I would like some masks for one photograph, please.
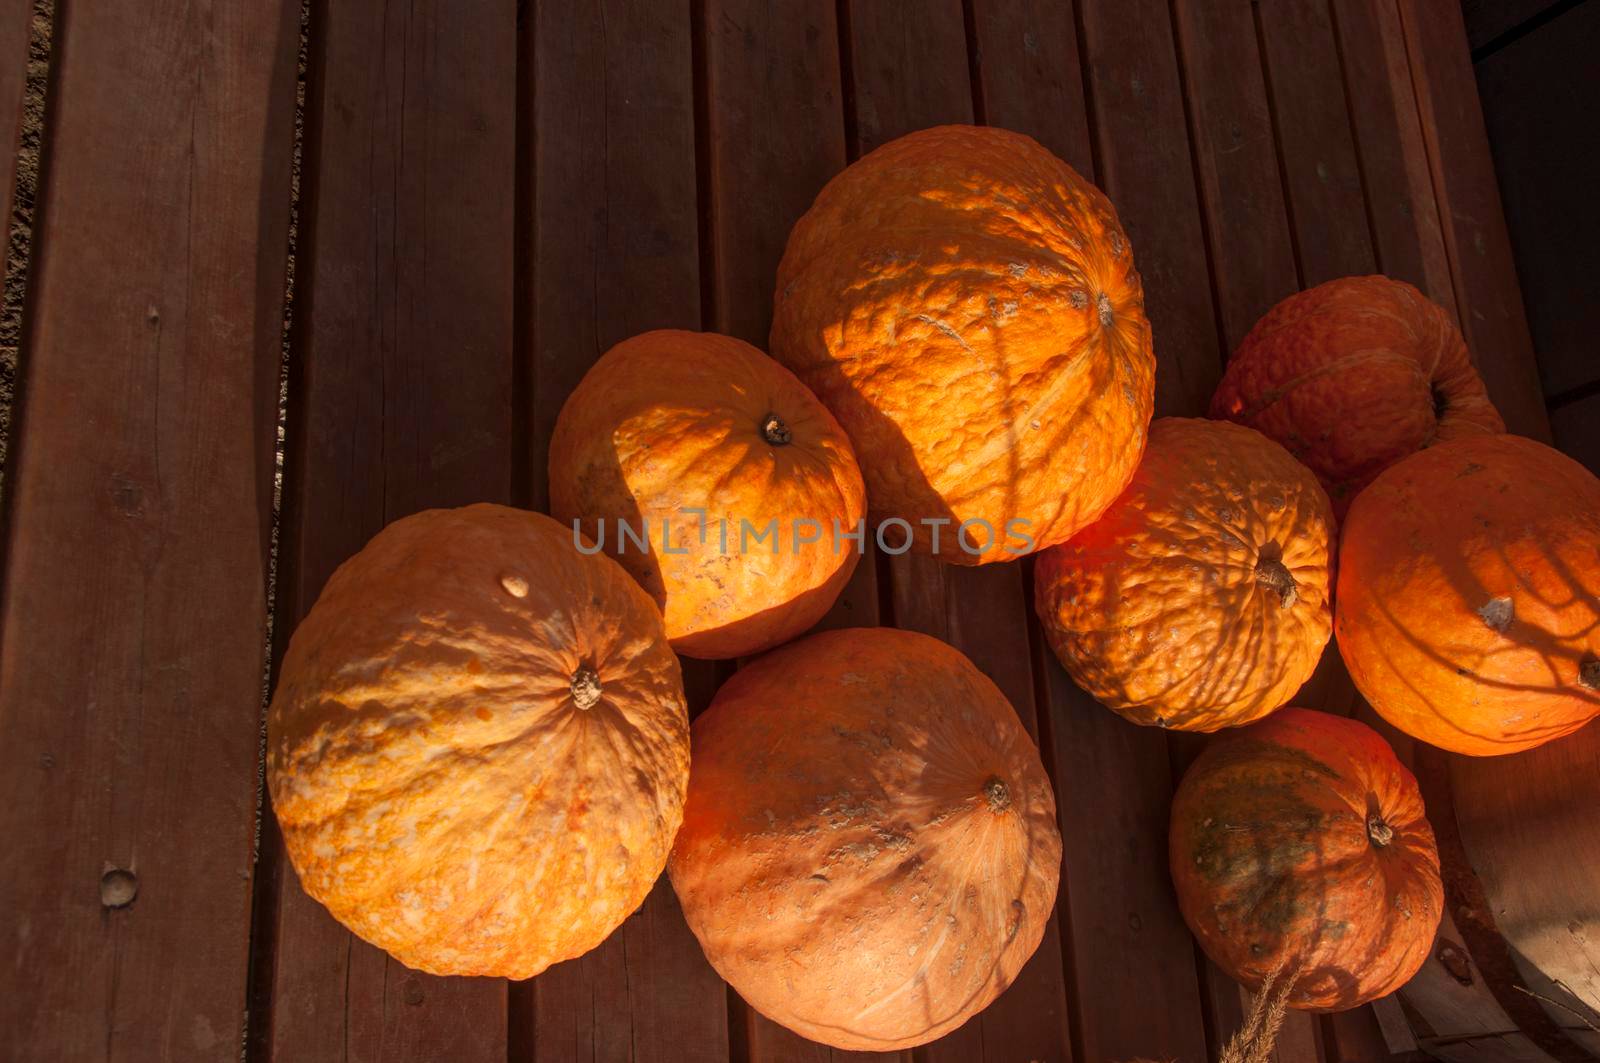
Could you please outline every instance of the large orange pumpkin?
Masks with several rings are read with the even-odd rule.
[[[1600,714],[1600,480],[1570,458],[1531,439],[1504,435],[1465,438],[1419,453],[1388,469],[1355,500],[1343,531],[1335,624],[1340,651],[1360,692],[1394,726],[1428,743],[1461,753],[1484,755],[1517,752],[1570,733]]]
[[[685,819],[668,868],[685,915],[712,965],[755,1009],[802,1035],[841,1048],[885,1051],[928,1042],[964,1023],[1009,985],[1038,945],[1054,905],[1061,852],[1052,792],[1035,747],[1002,693],[959,652],[925,635],[882,628],[823,632],[774,651],[734,675],[693,725],[694,767]]]
[[[662,605],[668,635],[677,651],[697,658],[729,658],[755,653],[791,639],[816,623],[836,599],[860,557],[857,543],[843,539],[865,516],[864,485],[848,440],[838,423],[793,374],[755,348],[733,337],[664,329],[633,337],[612,348],[588,372],[559,414],[548,463],[552,513],[565,524],[578,520]],[[625,539],[622,522],[645,535]]]
[[[391,524],[335,572],[290,642],[268,720],[268,782],[285,845],[305,890],[348,928],[411,967],[431,973],[525,978],[596,946],[641,903],[662,869],[681,817],[688,776],[688,726],[680,673],[654,604],[618,564],[576,551],[570,530],[541,515],[490,505],[420,513]]]
[[[875,150],[833,178],[792,231],[779,270],[770,348],[832,409],[856,445],[875,518],[904,520],[911,529],[885,530],[885,541],[898,546],[904,531],[915,531],[917,548],[958,563],[989,562],[1058,543],[1099,516],[1125,486],[1142,451],[1153,400],[1154,363],[1141,286],[1129,243],[1107,198],[1031,138],[999,129],[951,125],[912,133]]]
[[[1191,766],[1175,794],[1170,830],[1170,866],[1183,917],[1210,958],[1235,980],[1256,991],[1274,971],[1294,981],[1288,1006],[1315,1011],[1342,1011],[1387,994],[1407,982],[1427,958],[1441,916],[1443,892],[1436,847],[1415,780],[1376,732],[1356,720],[1290,707],[1245,728],[1217,737]]]
[[[1047,640],[1069,674],[1095,698],[1134,722],[1201,732],[1246,723],[1284,705],[1311,674],[1331,633],[1329,601],[1331,513],[1326,495],[1312,474],[1280,446],[1249,428],[1218,421],[1164,417],[1153,422],[1144,459],[1129,487],[1101,519],[1040,557],[1035,570],[1036,606]]]
[[[1465,435],[1504,432],[1504,423],[1490,402],[1461,335],[1447,313],[1411,285],[1382,276],[1356,276],[1330,281],[1284,299],[1255,325],[1230,360],[1212,403],[1211,415],[1252,426],[1284,445],[1319,476],[1341,516],[1353,497],[1384,468],[1423,447]]]

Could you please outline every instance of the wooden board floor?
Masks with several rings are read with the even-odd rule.
[[[1436,0],[310,0],[100,0],[56,5],[45,154],[24,321],[23,387],[6,482],[0,622],[0,833],[14,852],[0,884],[0,1060],[246,1059],[252,1061],[787,1061],[870,1058],[814,1046],[752,1012],[709,970],[665,882],[605,945],[528,983],[425,977],[353,938],[302,893],[259,799],[263,677],[333,568],[386,523],[422,508],[487,500],[543,508],[548,439],[563,399],[607,346],[650,327],[714,329],[765,345],[775,269],[789,228],[832,174],[888,139],[931,124],[978,121],[1029,133],[1107,190],[1123,217],[1143,277],[1159,363],[1158,415],[1201,415],[1229,353],[1261,313],[1289,292],[1344,274],[1382,271],[1415,283],[1456,315],[1512,431],[1550,438],[1457,5]],[[1198,954],[1174,907],[1165,862],[1168,800],[1195,741],[1128,725],[1078,691],[1045,650],[1031,612],[1029,563],[964,570],[908,556],[863,563],[826,625],[897,624],[946,638],[997,680],[1039,742],[1056,787],[1066,856],[1059,906],[1037,953],[1011,990],[957,1033],[898,1058],[921,1061],[1203,1059],[1238,1026],[1250,1000]],[[1429,1043],[1394,1000],[1336,1017],[1292,1016],[1279,1040],[1279,1061],[1373,1061]],[[1430,965],[1407,992],[1423,1013],[1447,996],[1492,1038],[1512,1028],[1493,1003]],[[1339,713],[1365,713],[1332,651],[1299,702]],[[691,703],[703,708],[729,667],[687,662]],[[0,57],[0,129],[13,130],[23,88]],[[281,510],[273,498],[281,364],[288,387]],[[22,0],[0,11],[0,48],[23,51]],[[291,189],[298,70],[305,84],[299,179]],[[292,219],[292,326],[283,330]],[[139,891],[130,905],[109,904],[131,875]]]

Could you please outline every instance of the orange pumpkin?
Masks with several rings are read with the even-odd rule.
[[[1069,674],[1096,699],[1136,723],[1202,732],[1247,723],[1285,704],[1312,673],[1330,634],[1329,602],[1331,513],[1327,497],[1310,471],[1261,433],[1231,423],[1166,417],[1152,422],[1146,454],[1130,486],[1101,519],[1040,556],[1035,569],[1035,603],[1048,642]]]
[[[1409,980],[1429,955],[1441,914],[1443,893],[1436,847],[1416,782],[1377,733],[1358,721],[1305,709],[1286,708],[1264,720],[1216,738],[1192,764],[1175,794],[1170,830],[1170,868],[1183,917],[1209,957],[1230,976],[1254,991],[1274,972],[1293,980],[1288,1006],[1313,1011],[1343,1011],[1392,992]]]
[[[560,412],[549,451],[551,512],[564,523],[576,521],[635,576],[663,609],[668,636],[679,653],[699,658],[728,658],[752,654],[789,640],[814,625],[834,602],[856,565],[859,546],[843,539],[865,516],[864,486],[850,444],[839,424],[794,375],[755,348],[733,337],[662,329],[633,337],[612,348],[589,371]],[[633,528],[637,538],[624,538],[621,521]]]
[[[1423,447],[1467,435],[1504,432],[1503,420],[1490,402],[1461,335],[1447,313],[1412,286],[1380,275],[1333,280],[1283,299],[1256,324],[1230,360],[1212,403],[1210,415],[1252,426],[1282,444],[1319,477],[1341,516],[1353,497],[1384,468]]]
[[[1037,750],[1002,693],[959,652],[923,634],[879,628],[822,632],[772,652],[734,675],[693,725],[694,767],[685,817],[668,868],[685,915],[714,968],[758,1011],[808,1038],[845,1049],[890,1050],[926,1043],[963,1024],[1009,985],[1040,942],[1055,901],[1061,852],[1052,793]]]
[[[856,445],[875,518],[905,520],[911,527],[885,530],[884,539],[897,547],[906,531],[915,532],[915,548],[961,564],[1001,561],[1064,540],[1099,516],[1128,482],[1142,450],[1153,401],[1154,362],[1140,283],[1129,243],[1107,198],[1029,137],[993,128],[945,126],[910,134],[873,151],[832,179],[790,234],[778,275],[771,348],[836,415]]]
[[[688,726],[679,668],[653,603],[618,564],[576,551],[570,530],[541,515],[490,505],[424,512],[391,524],[335,572],[290,642],[268,718],[268,782],[286,848],[305,890],[351,931],[416,969],[432,973],[525,978],[596,946],[641,903],[661,871],[681,817],[688,776]]]
[[[1574,460],[1542,444],[1514,435],[1468,437],[1421,452],[1391,467],[1355,500],[1343,530],[1335,625],[1340,650],[1356,686],[1378,712],[1402,731],[1433,745],[1466,754],[1487,755],[1521,751],[1572,732],[1600,713],[1600,481]]]

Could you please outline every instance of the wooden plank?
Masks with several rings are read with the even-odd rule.
[[[532,165],[524,192],[532,234],[524,290],[530,291],[533,315],[522,356],[531,376],[532,403],[528,493],[537,508],[546,505],[545,474],[550,434],[563,401],[595,359],[615,343],[650,328],[701,328],[701,293],[692,28],[690,4],[615,0],[580,6],[542,0],[524,14],[525,51],[533,60],[522,105],[531,115]],[[597,949],[534,980],[530,1018],[515,1014],[514,1022],[533,1031],[532,1055],[542,1063],[564,1060],[708,1061],[728,1058],[727,994],[685,923],[664,875],[638,912]],[[712,662],[684,661],[685,682],[692,713],[704,707],[715,689],[719,671]]]
[[[386,524],[421,509],[512,499],[512,248],[515,100],[501,90],[515,70],[510,0],[475,0],[469,5],[364,1],[327,7],[313,29],[300,252],[303,290],[294,361],[277,638],[280,650],[335,568]],[[280,850],[269,1058],[285,1061],[319,1058],[339,1044],[355,1058],[497,1060],[505,1058],[506,988],[502,980],[437,978],[418,974],[348,933],[302,891]]]
[[[1250,0],[1174,0],[1174,22],[1184,75],[1184,88],[1209,247],[1224,349],[1231,353],[1266,310],[1300,288],[1262,63],[1250,61],[1258,45]]]
[[[30,32],[33,19],[32,4],[14,0],[0,14],[0,233],[9,242],[14,188],[17,174],[17,153],[20,145],[23,121],[23,109],[29,65]]]
[[[979,86],[986,118],[1034,136],[1091,179],[1099,174],[1130,233],[1162,353],[1157,405],[1166,412],[1203,410],[1221,366],[1167,11],[1160,5],[1080,5],[1084,34],[1080,36],[1071,5],[1013,0],[973,0]],[[1034,638],[1045,761],[1053,768],[1065,847],[1064,878],[1059,908],[1068,937],[1066,978],[1071,1026],[1079,1059],[1205,1057],[1193,943],[1177,912],[1166,868],[1166,826],[1171,794],[1165,737],[1124,723],[1076,688],[1038,638]],[[1083,111],[1077,85],[1083,82],[1085,55],[1093,114]],[[1039,64],[1055,72],[1049,79],[1017,76]]]
[[[1406,49],[1398,10],[1393,0],[1346,0],[1330,6],[1336,26],[1350,116],[1367,196],[1368,215],[1378,267],[1386,275],[1410,282],[1457,317],[1456,301]]]
[[[1564,3],[1560,0],[1462,0],[1461,5],[1470,47],[1475,52],[1486,47],[1502,36],[1525,26],[1532,20],[1555,13],[1554,9],[1571,7],[1570,3]]]
[[[289,197],[295,13],[287,3],[215,3],[200,9],[164,0],[59,7],[50,136],[50,171],[36,218],[19,432],[9,471],[0,630],[0,825],[12,870],[0,878],[7,958],[0,990],[4,1052],[13,1059],[214,1059],[239,1055],[244,1020],[277,382]]]
[[[1550,418],[1555,445],[1600,476],[1600,394],[1594,394],[1550,411]]]
[[[1463,330],[1491,397],[1511,431],[1545,441],[1551,438],[1532,347],[1458,5],[1417,0],[1399,0],[1401,18]]]
[[[1254,7],[1281,152],[1281,162],[1304,287],[1343,276],[1369,274],[1376,269],[1355,147],[1345,102],[1344,81],[1327,0],[1278,0]]]
[[[1595,158],[1600,157],[1600,130],[1591,116],[1600,103],[1600,83],[1594,76],[1594,58],[1600,48],[1600,6],[1589,2],[1570,10],[1476,64],[1475,71],[1497,175],[1545,394],[1551,397],[1600,381],[1600,363],[1592,339],[1600,330],[1600,302],[1587,297],[1580,278],[1592,275],[1599,263],[1594,248],[1600,245],[1600,214],[1593,210],[1582,191]]]
[[[848,74],[846,83],[853,90],[852,109],[847,110],[847,126],[853,122],[852,157],[859,157],[884,143],[915,130],[941,124],[973,122],[973,113],[961,0],[848,0],[845,38],[849,54],[843,58]]]
[[[1330,1063],[1388,1063],[1394,1053],[1386,1040],[1374,1007],[1367,1006],[1347,1011],[1328,1014],[1321,1017],[1325,1054]],[[1410,1039],[1408,1049],[1415,1050],[1417,1046],[1414,1039]],[[1409,1027],[1404,1030],[1409,1038]]]

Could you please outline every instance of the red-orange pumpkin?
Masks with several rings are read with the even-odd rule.
[[[808,384],[849,433],[862,466],[874,517],[903,519],[911,528],[884,533],[898,547],[903,531],[914,531],[916,548],[949,561],[967,564],[1003,560],[1062,541],[1101,514],[1130,479],[1143,447],[1153,399],[1154,361],[1140,282],[1129,243],[1106,196],[1032,139],[993,127],[947,126],[919,131],[879,147],[832,179],[791,232],[778,274],[770,350]]]
[[[1343,531],[1335,626],[1341,653],[1358,688],[1378,712],[1407,734],[1446,749],[1479,756],[1519,751],[1570,733],[1600,714],[1600,480],[1572,459],[1528,438],[1502,435],[1466,437],[1419,453],[1389,468],[1355,500]]]
[[[804,1036],[841,1048],[886,1051],[925,1043],[961,1025],[1008,987],[1040,941],[1054,904],[1061,852],[1052,793],[1037,750],[1002,693],[959,652],[925,635],[880,628],[824,632],[772,652],[734,675],[693,725],[694,766],[685,818],[668,867],[685,915],[712,965],[755,1009]]]
[[[679,653],[699,658],[729,658],[752,654],[789,640],[814,625],[834,602],[858,562],[859,547],[841,536],[855,532],[867,509],[862,479],[847,437],[836,421],[793,374],[752,346],[730,336],[659,329],[613,346],[589,371],[561,410],[550,445],[549,476],[552,513],[569,526],[575,520],[632,574],[663,608],[668,636]],[[643,534],[625,539],[622,523]]]
[[[1229,361],[1211,406],[1211,415],[1252,426],[1280,443],[1317,474],[1341,516],[1353,497],[1384,468],[1421,448],[1466,435],[1504,432],[1503,422],[1489,400],[1460,333],[1446,312],[1410,285],[1381,275],[1335,279],[1284,299],[1256,324]]]
[[[1175,794],[1170,831],[1170,866],[1183,917],[1211,959],[1234,979],[1255,991],[1273,971],[1294,981],[1288,1006],[1313,1011],[1343,1011],[1389,993],[1408,981],[1427,958],[1441,916],[1443,892],[1436,846],[1415,781],[1378,734],[1356,720],[1290,707],[1252,725],[1217,737],[1191,766]]]
[[[1247,723],[1287,703],[1316,667],[1330,632],[1329,586],[1331,514],[1327,497],[1313,475],[1278,445],[1252,429],[1219,421],[1165,417],[1152,422],[1148,448],[1130,486],[1100,520],[1040,556],[1035,570],[1036,606],[1048,642],[1073,679],[1102,703],[1137,723],[1201,732]]]
[[[350,930],[414,968],[432,973],[524,978],[595,947],[637,907],[659,876],[681,817],[688,776],[688,725],[679,669],[652,601],[618,565],[603,556],[582,556],[573,545],[571,531],[544,516],[492,505],[423,512],[391,524],[335,572],[290,642],[269,714],[267,780],[287,851],[305,890]]]

